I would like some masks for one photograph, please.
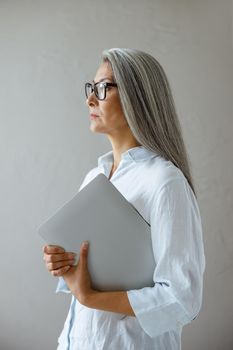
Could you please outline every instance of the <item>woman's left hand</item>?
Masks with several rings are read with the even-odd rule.
[[[85,304],[85,303],[87,299],[91,294],[95,292],[95,291],[91,286],[91,279],[88,268],[88,255],[89,243],[85,244],[85,242],[83,242],[83,243],[80,250],[80,254],[79,258],[78,263],[76,266],[72,266],[66,273],[64,273],[62,277],[63,277],[72,294],[78,299],[81,304]]]

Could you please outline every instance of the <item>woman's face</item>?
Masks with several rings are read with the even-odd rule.
[[[118,89],[117,87],[106,87],[106,98],[103,100],[98,100],[94,92],[87,98],[86,102],[89,107],[90,116],[89,117],[91,122],[90,127],[91,131],[96,132],[107,134],[113,136],[117,136],[118,133],[122,133],[124,128],[129,128],[122,109],[119,96]],[[97,71],[94,80],[94,84],[100,81],[107,82],[114,82],[112,69],[109,62],[103,62],[100,66]],[[91,113],[99,116],[95,118],[91,117]]]

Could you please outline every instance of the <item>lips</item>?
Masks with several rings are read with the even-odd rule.
[[[96,118],[100,116],[94,114],[90,114],[91,119],[92,118]]]

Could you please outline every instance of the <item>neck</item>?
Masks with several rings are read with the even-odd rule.
[[[114,171],[118,166],[121,160],[121,155],[129,149],[132,149],[130,148],[141,146],[141,145],[135,138],[131,137],[130,139],[130,137],[123,140],[115,139],[110,139],[111,145],[112,143],[113,157],[114,159],[113,166],[112,170]]]

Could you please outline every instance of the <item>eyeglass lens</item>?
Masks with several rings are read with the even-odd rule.
[[[105,88],[104,84],[99,83],[99,84],[94,85],[94,90],[97,97],[97,98],[102,99],[104,99],[105,95]],[[93,90],[93,86],[91,84],[87,84],[86,87],[86,94],[88,98],[91,94]]]

